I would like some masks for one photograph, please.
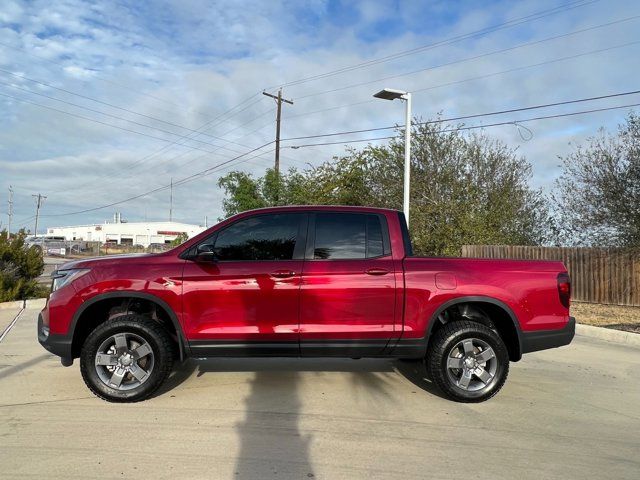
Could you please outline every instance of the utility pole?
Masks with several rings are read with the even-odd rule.
[[[37,237],[38,232],[38,228],[39,212],[43,202],[47,197],[42,195],[40,193],[36,195],[32,195],[32,197],[36,198],[36,212],[35,221],[34,236]]]
[[[11,184],[9,187],[8,214],[8,229],[7,229],[9,238],[11,235],[11,228],[13,213],[13,190]]]
[[[170,205],[169,218],[169,222],[172,222],[172,214],[173,196],[173,180],[171,176],[170,191]]]
[[[276,145],[275,150],[275,165],[274,167],[276,174],[279,174],[280,168],[280,139],[281,117],[281,111],[283,102],[293,105],[293,101],[282,98],[282,89],[278,89],[278,96],[276,96],[263,91],[263,95],[273,98],[277,104],[276,127],[276,137],[275,141]]]

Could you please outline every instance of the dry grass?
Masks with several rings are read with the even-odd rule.
[[[571,306],[571,313],[576,319],[578,323],[589,325],[616,329],[640,333],[640,307],[636,307],[583,303],[573,302]]]

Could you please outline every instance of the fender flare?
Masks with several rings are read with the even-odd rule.
[[[516,332],[518,343],[518,349],[515,360],[516,361],[520,359],[522,355],[522,332],[520,324],[516,316],[508,305],[503,302],[492,297],[484,296],[461,296],[449,300],[438,307],[438,308],[431,317],[429,321],[426,338],[428,343],[437,320],[438,316],[450,307],[458,304],[474,302],[488,303],[498,307],[506,312],[511,320]]]
[[[146,300],[154,303],[164,310],[169,317],[177,333],[180,359],[182,361],[189,355],[189,349],[181,325],[173,309],[163,300],[155,295],[149,293],[124,290],[115,291],[99,294],[85,301],[75,312],[71,322],[69,330],[73,338],[75,335],[76,326],[79,319],[86,309],[98,302],[116,298],[137,298]]]

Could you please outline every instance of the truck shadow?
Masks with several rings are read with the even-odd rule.
[[[11,366],[4,367],[4,368],[0,366],[0,379],[7,377],[20,372],[28,368],[44,361],[48,359],[53,358],[52,355],[47,353],[34,358],[32,358],[21,363]]]
[[[379,390],[383,388],[385,381],[383,376],[376,375],[382,373],[391,374],[395,373],[400,375],[420,389],[432,395],[442,398],[446,398],[438,389],[428,377],[423,361],[365,358],[357,360],[340,358],[230,358],[222,357],[206,359],[188,359],[174,367],[172,374],[154,396],[161,396],[176,388],[193,376],[199,377],[211,373],[236,372],[270,372],[274,374],[313,372],[342,372],[351,374],[355,383],[372,390]]]
[[[343,372],[349,375],[355,392],[362,391],[374,396],[388,395],[393,388],[392,375],[399,374],[419,388],[437,396],[441,396],[427,377],[423,362],[386,359],[298,358],[217,358],[204,360],[190,359],[177,367],[158,395],[171,391],[190,378],[192,385],[205,375],[229,372],[248,372],[254,374],[243,406],[244,418],[236,423],[235,427],[240,441],[233,477],[238,479],[289,478],[314,478],[317,474],[313,469],[310,452],[314,434],[305,432],[302,400],[299,393],[304,372]]]
[[[262,370],[257,370],[252,381],[249,394],[245,400],[245,418],[235,425],[240,439],[240,447],[235,466],[235,478],[244,479],[259,479],[276,476],[287,478],[314,478],[310,455],[310,444],[312,440],[312,434],[306,434],[301,429],[300,422],[301,402],[298,391],[301,375],[295,371],[282,372]]]

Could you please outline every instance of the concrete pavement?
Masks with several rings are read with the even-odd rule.
[[[508,479],[577,478],[640,479],[640,349],[579,336],[570,347],[527,355],[523,361],[513,365],[506,386],[496,398],[478,405],[458,404],[439,397],[414,364],[381,360],[301,359],[227,359],[187,362],[172,377],[169,386],[153,399],[137,404],[113,405],[94,398],[84,386],[77,364],[67,369],[37,344],[35,332],[37,309],[28,307],[0,345],[0,477],[5,478],[113,478],[328,479],[489,478]]]
[[[5,331],[14,320],[15,318],[20,312],[24,303],[22,300],[17,302],[6,302],[0,303],[0,338]]]

